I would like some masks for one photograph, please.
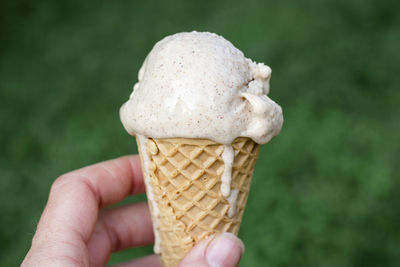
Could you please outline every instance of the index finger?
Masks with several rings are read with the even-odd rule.
[[[130,194],[136,194],[145,192],[140,160],[138,155],[132,155],[130,156],[125,156],[115,159],[102,162],[79,169],[65,174],[56,180],[52,187],[53,192],[58,186],[62,187],[68,184],[74,185],[72,184],[82,183],[86,184],[96,198],[98,203],[99,208],[105,207],[116,203],[122,200]]]
[[[54,182],[51,189],[48,202],[38,225],[35,238],[40,240],[40,231],[45,228],[47,242],[51,239],[65,240],[74,238],[74,240],[80,239],[86,243],[89,239],[91,234],[95,226],[98,215],[99,208],[105,207],[118,202],[122,200],[130,194],[135,194],[144,192],[144,186],[139,157],[137,156],[126,156],[92,165],[63,175]]]

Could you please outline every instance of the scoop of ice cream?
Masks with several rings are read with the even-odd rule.
[[[200,138],[209,139],[222,144],[230,144],[238,137],[248,137],[259,143],[265,143],[280,132],[283,121],[282,108],[268,97],[271,69],[262,63],[256,63],[244,57],[243,53],[222,37],[212,33],[204,32],[185,32],[169,36],[158,42],[153,48],[145,60],[139,72],[138,81],[134,86],[134,90],[129,99],[121,108],[120,116],[125,129],[132,135],[136,134],[154,138]]]

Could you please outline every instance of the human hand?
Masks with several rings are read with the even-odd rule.
[[[48,202],[39,221],[36,232],[33,238],[31,247],[23,262],[21,267],[40,266],[105,266],[112,252],[116,252],[126,248],[145,245],[153,243],[154,237],[148,205],[144,203],[136,203],[114,208],[106,208],[111,205],[119,202],[131,194],[142,194],[145,190],[140,163],[138,156],[127,156],[93,165],[63,175],[54,182],[51,188]],[[224,233],[202,241],[190,251],[180,264],[181,267],[188,266],[220,266],[229,267],[237,265],[244,250],[242,242],[232,234]],[[161,266],[157,255],[149,255],[117,266],[123,267],[134,266]]]

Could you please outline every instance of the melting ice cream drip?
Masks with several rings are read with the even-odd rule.
[[[224,170],[221,179],[221,191],[222,195],[226,198],[230,195],[231,189],[232,170],[234,157],[234,150],[232,146],[230,145],[224,145],[224,150],[222,154],[222,159],[224,163]]]
[[[150,178],[149,169],[150,161],[148,156],[147,145],[148,140],[145,136],[141,135],[136,135],[139,140],[139,148],[142,156],[144,168],[144,178],[146,189],[147,197],[149,201],[152,208],[153,216],[153,227],[155,240],[154,243],[154,252],[157,254],[161,253],[160,252],[160,243],[158,229],[158,220],[159,210],[156,202],[155,201],[154,196],[153,189],[150,183]]]
[[[222,154],[222,159],[224,163],[224,169],[223,173],[221,177],[221,194],[226,198],[228,202],[230,207],[228,211],[228,216],[232,218],[236,211],[236,202],[238,194],[238,190],[237,189],[231,190],[232,172],[234,157],[234,150],[232,146],[233,145],[224,145],[224,150]]]
[[[228,198],[227,199],[230,205],[230,207],[228,211],[228,217],[232,218],[235,215],[236,211],[236,207],[237,199],[239,191],[238,189],[233,189],[230,194]]]

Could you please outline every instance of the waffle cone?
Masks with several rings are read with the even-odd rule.
[[[160,254],[162,265],[168,267],[178,266],[180,262],[186,254],[196,243],[213,234],[223,232],[231,232],[237,235],[247,199],[253,172],[259,149],[259,145],[250,139],[239,137],[232,144],[234,151],[234,158],[232,171],[231,192],[238,197],[236,201],[232,201],[234,207],[236,203],[236,209],[230,205],[228,200],[221,194],[221,177],[224,171],[224,162],[221,156],[226,146],[209,140],[177,138],[171,139],[144,139],[147,148],[148,172],[146,186],[156,239],[155,252]],[[145,152],[140,150],[140,154],[143,162]],[[143,167],[144,174],[146,178],[146,171]]]

